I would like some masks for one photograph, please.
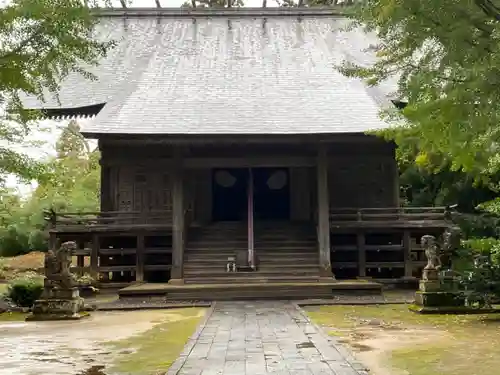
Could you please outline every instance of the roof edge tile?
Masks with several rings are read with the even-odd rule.
[[[258,7],[238,8],[189,8],[185,7],[171,8],[100,8],[94,10],[94,14],[99,17],[277,17],[291,17],[312,16],[316,17],[321,16],[342,16],[345,12],[346,6],[338,6],[334,7],[303,7],[285,8],[281,7],[267,8]]]

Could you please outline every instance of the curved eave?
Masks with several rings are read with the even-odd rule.
[[[396,100],[391,100],[391,101],[395,107],[399,110],[400,110],[404,109],[407,105],[408,103],[404,101]]]
[[[60,120],[58,119],[69,119],[90,118],[96,116],[100,111],[104,107],[105,103],[100,103],[87,106],[70,108],[46,108],[40,109],[42,119]]]

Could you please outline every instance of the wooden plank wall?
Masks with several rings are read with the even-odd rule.
[[[328,159],[328,172],[329,202],[332,209],[344,207],[393,207],[398,205],[398,173],[394,153],[394,146],[382,141],[368,144],[361,143],[337,144],[329,146]],[[171,148],[167,146],[157,147],[135,147],[143,150],[145,154],[140,156],[136,166],[129,164],[131,159],[123,159],[133,153],[126,147],[106,147],[103,154],[105,170],[103,174],[103,209],[131,211],[145,209],[171,210],[171,189],[169,175],[171,166],[159,164],[152,166],[140,161],[145,157],[170,159]],[[290,167],[291,207],[292,220],[306,220],[314,217],[316,206],[315,188],[316,178],[313,166],[309,167]],[[211,172],[208,168],[191,169],[186,181],[186,188],[192,189],[193,203],[190,208],[194,209],[194,219],[206,222],[211,219]],[[205,156],[204,152],[197,155],[192,149],[190,156]],[[296,146],[305,156],[308,151]],[[247,145],[245,153],[254,148]],[[114,163],[121,159],[123,163]],[[214,151],[220,149],[213,146]]]
[[[341,155],[330,157],[328,180],[330,203],[330,209],[349,207],[355,208],[360,207],[396,207],[399,205],[398,198],[399,194],[397,165],[395,159],[390,155],[380,155],[368,153],[360,153],[360,154],[345,156]]]
[[[145,211],[154,210],[171,211],[172,207],[171,194],[171,184],[169,171],[165,171],[158,168],[148,168],[129,166],[110,166],[112,178],[110,185],[113,210],[124,211]]]

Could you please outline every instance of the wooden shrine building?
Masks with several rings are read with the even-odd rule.
[[[379,110],[392,105],[387,87],[369,88],[359,81],[344,77],[334,67],[342,62],[373,63],[374,55],[364,50],[374,39],[360,31],[347,32],[340,30],[347,22],[332,9],[296,8],[191,9],[122,9],[101,11],[95,37],[119,42],[97,68],[91,68],[99,80],[91,82],[73,74],[61,84],[60,104],[49,96],[42,104],[33,98],[25,98],[26,107],[44,109],[49,116],[96,116],[85,122],[81,132],[88,138],[97,139],[101,153],[101,212],[83,214],[57,213],[51,217],[51,239],[76,240],[80,244],[78,268],[83,269],[83,256],[90,256],[90,272],[99,276],[103,285],[125,286],[138,282],[161,283],[173,298],[193,298],[192,285],[209,285],[210,298],[224,298],[236,284],[261,285],[260,291],[246,293],[248,297],[297,295],[322,296],[345,284],[334,280],[368,278],[376,280],[415,277],[425,262],[417,243],[421,235],[441,232],[447,225],[443,209],[399,209],[398,171],[395,159],[395,145],[365,132],[388,127],[379,117]],[[242,267],[235,272],[227,272],[233,260]],[[361,290],[377,284],[359,282]],[[262,285],[275,285],[271,292]]]

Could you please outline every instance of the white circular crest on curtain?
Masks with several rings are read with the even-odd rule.
[[[216,183],[221,186],[227,188],[231,187],[235,184],[237,179],[230,173],[226,170],[216,171],[215,179]]]
[[[275,172],[268,178],[267,182],[267,186],[272,190],[279,190],[285,187],[287,183],[287,176],[285,172],[281,170]]]

